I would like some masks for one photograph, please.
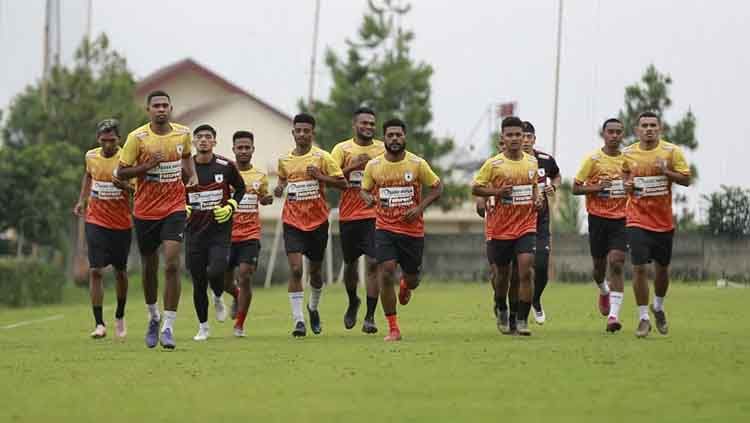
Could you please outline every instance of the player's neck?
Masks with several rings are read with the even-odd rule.
[[[250,162],[243,163],[238,161],[237,163],[238,169],[242,171],[246,171],[252,169],[253,167],[252,163]]]
[[[354,141],[357,145],[362,146],[369,146],[373,144],[373,139],[371,138],[368,140],[363,140],[358,137],[354,136]]]
[[[384,156],[387,161],[392,162],[398,162],[402,161],[405,157],[406,153],[406,150],[402,150],[398,153],[392,153],[389,151],[387,149]]]
[[[172,129],[171,123],[167,122],[166,122],[162,124],[151,122],[149,126],[152,132],[158,135],[165,135],[170,133]]]
[[[312,148],[312,144],[305,146],[296,145],[294,151],[293,149],[293,154],[298,156],[302,156],[310,152]]]
[[[115,150],[109,151],[108,151],[104,149],[101,150],[101,156],[105,158],[110,158],[114,156],[117,152],[117,148],[113,149]]]
[[[523,156],[524,152],[521,150],[517,150],[513,151],[509,150],[505,150],[503,154],[508,158],[515,161],[520,160],[524,157]]]
[[[656,149],[659,143],[659,139],[658,138],[652,141],[645,141],[643,139],[640,143],[640,148],[643,150],[647,150],[645,151]]]
[[[618,156],[622,153],[621,152],[618,148],[611,148],[605,145],[601,150],[603,153],[609,156]]]
[[[195,162],[198,164],[205,164],[210,163],[214,156],[214,155],[212,151],[210,152],[198,152],[195,157]]]

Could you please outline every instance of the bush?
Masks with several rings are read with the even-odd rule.
[[[41,261],[22,259],[0,259],[0,304],[16,307],[37,304],[47,304],[60,303],[62,299],[63,287],[65,283],[65,278],[62,270],[55,266]]]

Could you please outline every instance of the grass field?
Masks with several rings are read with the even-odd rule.
[[[65,305],[16,310],[0,309],[0,422],[78,422],[189,421],[308,422],[357,421],[416,422],[533,421],[620,422],[750,421],[750,335],[747,305],[750,301],[750,289],[716,289],[707,285],[674,284],[666,303],[671,333],[665,337],[654,332],[645,341],[634,338],[635,308],[628,288],[623,312],[624,330],[615,336],[603,333],[604,322],[595,309],[594,286],[552,284],[545,295],[548,321],[544,327],[533,326],[532,338],[501,336],[494,327],[488,285],[424,283],[415,294],[412,304],[399,310],[404,342],[386,345],[382,340],[385,323],[379,309],[378,317],[381,333],[372,337],[342,328],[346,294],[341,286],[328,287],[321,304],[324,333],[301,340],[292,339],[290,315],[285,289],[256,290],[246,339],[233,338],[230,324],[211,321],[213,338],[204,344],[191,341],[197,327],[190,290],[186,284],[176,326],[177,350],[146,349],[143,343],[146,319],[139,282],[135,279],[128,308],[129,338],[123,344],[110,337],[95,342],[87,337],[93,325],[84,290],[69,287]],[[113,292],[107,291],[105,314],[111,321]],[[8,328],[16,323],[53,317],[44,321]]]

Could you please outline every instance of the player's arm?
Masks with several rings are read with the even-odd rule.
[[[327,154],[323,156],[323,162],[321,163],[322,167],[312,166],[308,166],[307,170],[308,176],[312,177],[328,185],[342,190],[347,188],[347,182],[341,169],[331,156]]]
[[[262,205],[271,205],[273,202],[273,196],[269,194],[268,188],[269,186],[268,180],[266,176],[262,176],[261,181],[261,186],[259,192],[259,203]]]
[[[359,193],[360,197],[365,203],[365,204],[369,209],[375,205],[375,199],[371,191],[375,189],[375,182],[372,175],[372,169],[369,163],[365,168],[361,184],[361,188]]]
[[[229,184],[234,190],[232,198],[235,202],[235,207],[240,203],[246,192],[246,186],[243,179],[234,163],[230,162],[231,166],[230,169],[230,173]]]
[[[186,187],[194,186],[198,184],[197,171],[195,167],[195,163],[190,153],[182,156],[181,161],[181,166],[184,171],[188,181],[184,183]]]
[[[492,171],[492,165],[489,160],[484,163],[475,176],[472,185],[472,195],[483,198],[503,195],[509,189],[507,184],[503,184],[499,187],[492,187],[490,182]]]
[[[610,184],[609,181],[603,181],[597,184],[586,182],[589,181],[591,173],[593,169],[593,162],[590,157],[587,157],[581,165],[575,177],[572,189],[572,193],[575,195],[585,195],[591,193],[596,193],[601,191]]]
[[[443,186],[442,182],[425,161],[421,161],[419,169],[419,178],[421,183],[430,186],[430,190],[418,205],[408,210],[404,217],[405,222],[410,222],[422,215],[426,208],[438,199],[441,195],[443,191]]]
[[[544,190],[545,194],[549,196],[554,195],[559,188],[561,184],[562,180],[560,170],[554,158],[550,156],[551,158],[551,166],[549,178],[550,178],[550,183],[545,185]]]
[[[479,217],[484,218],[486,213],[486,198],[480,197],[476,197],[475,200],[475,204],[476,212]]]
[[[76,216],[83,216],[85,210],[86,200],[90,194],[92,179],[87,169],[86,169],[82,177],[80,190],[79,195],[77,202],[74,207],[73,212]]]
[[[137,165],[129,165],[121,161],[113,174],[114,177],[119,180],[126,180],[144,175],[149,170],[155,167],[163,160],[163,156],[161,152],[153,153],[147,162]]]
[[[660,161],[659,166],[663,173],[670,181],[686,187],[692,183],[692,176],[688,165],[681,150],[680,149],[676,149],[673,154],[672,160],[668,161]]]

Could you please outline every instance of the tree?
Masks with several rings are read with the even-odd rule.
[[[317,142],[328,151],[338,142],[352,135],[352,112],[364,104],[379,112],[379,123],[391,116],[401,117],[407,124],[407,148],[426,159],[446,183],[451,171],[440,167],[436,161],[453,150],[453,141],[449,139],[437,139],[428,127],[432,119],[430,79],[433,73],[432,66],[423,62],[416,63],[410,56],[410,46],[415,34],[399,25],[399,18],[410,11],[410,5],[400,7],[391,0],[384,0],[381,7],[372,0],[368,1],[368,10],[358,32],[358,41],[347,40],[348,49],[345,60],[331,50],[327,50],[325,62],[331,73],[333,84],[327,101],[314,101],[311,108],[301,100],[299,106],[302,111],[314,111],[319,123],[316,129]],[[457,203],[468,197],[467,188],[448,183],[441,202],[444,207]]]
[[[740,238],[750,235],[750,190],[735,186],[731,186],[721,185],[721,191],[702,196],[704,200],[708,202],[708,218],[707,227],[710,233],[714,235],[724,235],[734,238]]]
[[[557,233],[580,233],[580,223],[579,219],[580,211],[580,203],[578,197],[572,194],[572,183],[568,180],[564,180],[556,192],[555,197],[557,197],[550,200],[556,202],[555,206],[552,212],[552,226]]]
[[[5,143],[0,149],[0,178],[3,182],[3,188],[0,192],[0,229],[15,228],[20,240],[26,239],[34,244],[59,245],[71,222],[70,211],[77,195],[83,170],[83,153],[96,145],[95,126],[98,121],[112,116],[121,121],[121,131],[125,132],[146,120],[145,111],[134,102],[135,79],[126,66],[125,59],[110,49],[107,37],[102,35],[92,43],[85,39],[76,52],[73,67],[58,66],[53,69],[46,81],[47,93],[46,99],[42,93],[43,80],[28,88],[14,98],[7,112],[7,120],[1,132]]]

